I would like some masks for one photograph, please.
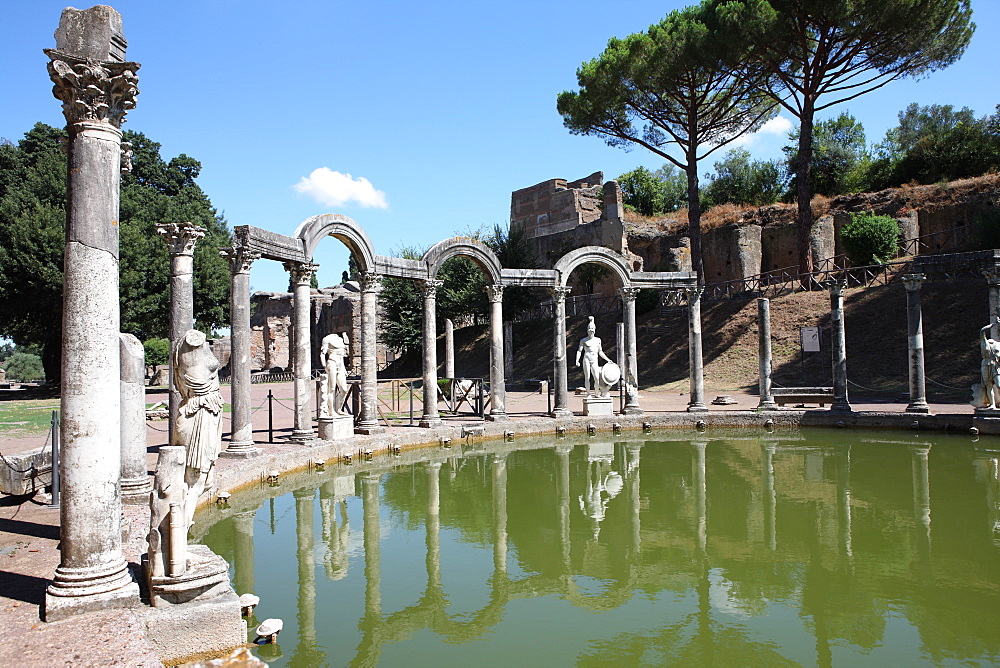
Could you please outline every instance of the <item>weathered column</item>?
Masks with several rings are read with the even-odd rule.
[[[992,326],[990,337],[995,340],[1000,340],[1000,270],[994,269],[983,272],[987,281],[989,293],[989,321]]]
[[[439,280],[428,280],[419,282],[424,296],[423,321],[423,380],[424,390],[422,419],[418,422],[420,427],[433,427],[442,424],[437,408],[438,398],[436,344],[437,339],[436,328],[436,291],[444,282]]]
[[[769,298],[760,298],[757,300],[758,308],[759,365],[759,410],[779,410],[773,398],[771,390],[772,382],[772,357]]]
[[[643,412],[638,403],[637,356],[635,302],[639,292],[639,288],[631,287],[624,287],[619,290],[623,306],[623,310],[625,337],[625,366],[621,369],[624,386],[626,403],[623,409],[623,414],[634,415],[640,414]]]
[[[925,561],[929,558],[931,545],[931,515],[928,458],[930,446],[926,445],[909,445],[911,456],[911,467],[913,491],[913,507],[914,517],[919,532],[918,553]]]
[[[850,445],[846,443],[838,454],[837,461],[838,470],[837,479],[837,491],[839,511],[839,542],[844,555],[849,558],[853,557],[852,513],[850,483]]]
[[[361,287],[361,401],[359,421],[355,433],[372,434],[384,431],[378,422],[377,342],[377,300],[382,287],[382,275],[368,272],[362,276]]]
[[[426,535],[426,550],[425,565],[427,573],[429,589],[439,589],[441,584],[440,535],[440,471],[442,466],[442,462],[426,462],[426,468],[428,489]]]
[[[147,447],[145,409],[145,382],[144,347],[134,335],[122,333],[119,337],[120,346],[121,476],[122,502],[130,504],[148,504],[153,480],[147,473]]]
[[[254,524],[256,511],[238,512],[233,518],[234,532],[233,567],[234,574],[233,585],[237,594],[254,593],[255,587],[255,569]]]
[[[707,543],[707,495],[706,462],[705,458],[707,442],[703,441],[692,441],[691,445],[694,450],[692,465],[693,482],[695,502],[694,516],[696,524],[696,539],[699,552],[704,554]]]
[[[569,456],[573,449],[572,445],[559,444],[555,448],[557,459],[556,484],[556,494],[559,505],[559,534],[561,561],[564,568],[562,575],[569,578],[571,563],[571,539],[570,532],[571,510],[570,467]]]
[[[630,499],[631,549],[637,564],[640,559],[641,551],[641,515],[640,476],[639,471],[642,443],[631,442],[625,444],[626,456],[626,477]]]
[[[920,295],[921,286],[926,277],[922,274],[907,274],[902,277],[906,291],[907,309],[909,363],[909,382],[910,402],[905,412],[920,413],[930,413],[926,399],[921,300]]]
[[[509,419],[505,410],[505,384],[503,322],[503,311],[502,306],[504,286],[500,285],[490,285],[485,288],[490,302],[490,330],[491,334],[490,367],[491,409],[486,419],[494,421],[504,421]]]
[[[774,481],[774,464],[773,460],[777,447],[773,442],[762,443],[762,483],[765,506],[765,512],[764,519],[768,548],[772,551],[776,550],[776,493]]]
[[[513,360],[513,322],[510,320],[505,320],[503,324],[504,360],[504,378],[513,382],[514,377]]]
[[[848,400],[847,374],[846,367],[846,338],[843,305],[843,297],[847,282],[832,280],[825,284],[830,291],[831,307],[833,388],[834,396],[830,411],[837,411],[848,412],[852,410]]]
[[[568,405],[566,333],[566,323],[565,300],[567,295],[571,292],[571,288],[566,286],[557,286],[550,289],[553,297],[554,311],[554,400],[552,417],[568,417],[573,415]]]
[[[289,440],[296,442],[309,442],[315,438],[310,416],[311,364],[311,279],[318,268],[317,264],[305,262],[290,262],[283,265],[290,274],[293,285],[293,309],[294,349],[292,353],[294,377],[294,418],[292,435]]]
[[[296,546],[298,585],[298,646],[295,654],[302,659],[306,659],[315,651],[316,631],[315,619],[316,599],[314,541],[314,509],[316,489],[302,489],[294,491],[296,518]]]
[[[380,575],[381,570],[380,547],[380,485],[381,473],[366,473],[361,475],[363,511],[363,537],[365,584],[365,618],[376,620],[381,614]]]
[[[707,407],[704,401],[704,383],[701,324],[700,303],[702,288],[697,286],[685,288],[688,299],[689,351],[690,397],[687,412],[707,411]]]
[[[108,6],[96,6],[88,10],[64,9],[56,35],[56,49],[45,51],[52,61],[47,65],[55,97],[62,101],[69,136],[64,260],[61,387],[61,444],[60,563],[45,595],[44,616],[47,622],[98,609],[138,605],[139,589],[131,577],[121,550],[120,446],[119,289],[118,230],[120,173],[122,166],[121,125],[128,110],[135,107],[138,64],[124,62],[125,46],[120,15]]]
[[[254,445],[252,418],[250,344],[250,281],[249,274],[252,263],[261,255],[235,243],[231,248],[220,249],[221,254],[229,261],[231,272],[231,335],[230,375],[231,391],[231,425],[230,440],[225,450],[219,454],[223,457],[252,457],[260,454],[262,450]]]
[[[205,235],[205,230],[190,223],[163,223],[156,226],[157,232],[164,237],[170,256],[170,318],[169,336],[171,352],[187,331],[194,328],[193,301],[193,253],[197,241]],[[170,363],[168,404],[169,412],[169,444],[177,444],[174,430],[181,398],[174,385],[173,355],[171,354]]]
[[[445,320],[445,353],[444,378],[455,379],[454,343],[454,326],[452,320],[449,318]]]
[[[494,572],[498,574],[507,575],[508,536],[507,521],[507,454],[501,453],[491,455],[491,490],[493,498],[494,538]]]

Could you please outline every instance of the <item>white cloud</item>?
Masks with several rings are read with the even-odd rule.
[[[363,207],[388,208],[385,193],[374,188],[370,181],[363,177],[353,178],[350,174],[331,170],[327,167],[321,167],[312,171],[308,177],[303,177],[293,187],[296,192],[305,195],[326,206],[337,207],[353,201]]]
[[[735,140],[732,144],[748,147],[754,145],[760,140],[770,137],[776,136],[784,139],[794,126],[791,120],[784,116],[778,115],[764,123],[756,132],[744,135]]]

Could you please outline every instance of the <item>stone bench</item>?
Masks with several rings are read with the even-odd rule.
[[[35,450],[5,456],[6,465],[0,461],[0,492],[10,495],[26,495],[51,485],[51,447],[47,445]]]
[[[833,387],[792,387],[790,388],[772,388],[772,395],[774,400],[777,405],[782,406],[788,403],[817,404],[821,407],[824,407],[826,403],[832,403],[833,399]]]

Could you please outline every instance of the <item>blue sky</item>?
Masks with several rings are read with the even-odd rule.
[[[123,16],[129,59],[141,62],[139,101],[126,126],[160,142],[165,159],[184,153],[202,161],[200,184],[231,226],[249,224],[290,235],[302,220],[319,213],[342,213],[361,223],[382,255],[404,246],[424,247],[463,231],[508,222],[511,191],[551,178],[576,179],[601,169],[610,179],[641,164],[656,169],[663,161],[639,148],[628,153],[594,138],[570,135],[555,110],[556,93],[575,86],[575,68],[601,52],[609,38],[642,30],[688,2],[454,2],[388,2],[292,1],[285,3],[225,0],[175,1],[126,0],[111,3]],[[1000,40],[1000,1],[972,0],[978,29],[966,54],[957,64],[922,80],[896,82],[845,105],[864,125],[870,142],[880,139],[908,103],[968,105],[979,115],[991,113],[1000,100],[996,48]],[[52,97],[43,48],[54,46],[53,34],[66,0],[1,1],[5,27],[0,53],[5,103],[0,106],[0,136],[16,141],[36,122],[63,125],[59,102]],[[336,284],[346,266],[346,250],[332,237],[317,249],[321,285]],[[745,143],[757,159],[778,158],[790,120]],[[288,277],[276,262],[258,261],[250,273],[254,290],[283,290]],[[836,107],[820,118],[838,114]]]

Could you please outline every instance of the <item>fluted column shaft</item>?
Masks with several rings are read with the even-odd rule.
[[[930,410],[926,400],[926,393],[921,301],[920,292],[922,284],[926,278],[924,274],[908,274],[903,276],[903,280],[906,291],[908,335],[909,370],[909,383],[910,401],[905,412],[920,413],[929,413]]]
[[[293,360],[294,380],[294,419],[291,440],[301,442],[311,441],[315,437],[310,418],[311,378],[312,365],[311,346],[311,280],[319,266],[314,263],[294,262],[284,264],[286,270],[290,273],[293,286],[293,316],[294,338]]]
[[[436,353],[437,334],[436,329],[436,291],[444,283],[439,280],[428,280],[420,283],[424,298],[423,319],[423,383],[424,387],[423,412],[419,427],[433,427],[439,425],[442,421],[438,412],[437,358]]]
[[[566,322],[565,299],[572,289],[563,285],[551,289],[554,307],[554,379],[554,402],[552,416],[557,417],[573,416],[568,404],[566,334]]]
[[[230,378],[231,388],[231,427],[230,440],[225,450],[219,455],[225,457],[243,457],[257,455],[262,451],[254,446],[252,419],[250,344],[250,267],[260,255],[242,246],[235,245],[219,251],[229,261],[231,272],[230,318],[231,326]]]
[[[842,281],[830,281],[826,285],[830,292],[831,306],[832,350],[833,390],[834,395],[831,411],[848,412],[852,410],[848,397],[846,354],[846,335],[844,317],[844,292],[846,288],[846,283]]]
[[[374,434],[385,430],[378,423],[377,341],[377,300],[382,288],[382,276],[375,273],[365,273],[362,278],[361,307],[361,401],[359,422],[355,432],[363,434]]]
[[[505,409],[505,378],[504,357],[503,310],[502,306],[504,286],[499,285],[491,285],[486,287],[487,294],[490,302],[490,330],[491,334],[490,367],[491,409],[487,419],[495,421],[500,421],[508,419]]]
[[[690,398],[687,411],[694,412],[707,410],[704,399],[704,381],[700,301],[702,293],[702,288],[695,286],[685,289],[688,299],[689,368],[690,380]]]

